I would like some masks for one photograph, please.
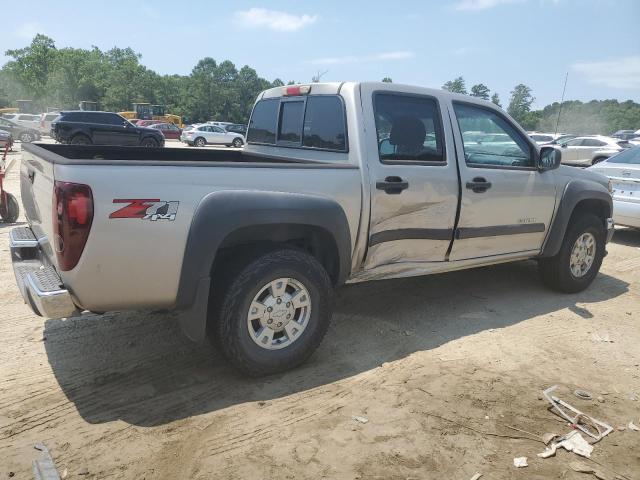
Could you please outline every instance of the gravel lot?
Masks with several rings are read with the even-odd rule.
[[[599,276],[586,292],[569,296],[551,292],[540,284],[534,262],[523,262],[440,275],[347,286],[339,291],[333,324],[321,348],[306,365],[294,371],[262,380],[248,380],[231,371],[209,345],[194,345],[182,337],[172,315],[152,312],[86,314],[79,318],[42,320],[24,305],[14,281],[8,248],[9,225],[0,224],[0,471],[0,478],[33,479],[31,463],[39,453],[32,445],[42,440],[49,447],[59,472],[68,471],[68,478],[151,479],[470,479],[477,471],[487,479],[588,479],[594,476],[573,472],[569,463],[578,460],[600,469],[609,478],[640,479],[640,431],[617,429],[595,446],[591,461],[562,450],[547,460],[535,455],[545,449],[538,436],[548,432],[566,433],[570,429],[548,410],[540,391],[559,383],[559,396],[581,410],[616,427],[640,423],[640,232],[618,229]],[[19,194],[18,165],[14,165],[5,188]],[[571,392],[582,387],[603,401],[577,399]],[[513,457],[528,456],[529,467],[515,469]],[[11,156],[19,160],[20,144]]]

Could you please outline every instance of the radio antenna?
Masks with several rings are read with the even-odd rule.
[[[557,135],[558,130],[559,126],[560,117],[562,109],[564,99],[566,88],[568,77],[568,73],[567,71],[565,78],[560,105],[557,118],[555,130],[554,135]]]

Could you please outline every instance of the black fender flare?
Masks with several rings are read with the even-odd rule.
[[[335,200],[315,195],[280,192],[234,190],[214,192],[205,196],[195,210],[185,247],[176,304],[176,309],[181,310],[180,323],[186,335],[193,340],[201,340],[205,335],[207,316],[207,310],[210,286],[215,284],[215,279],[210,278],[211,270],[220,246],[229,235],[240,228],[262,225],[275,225],[290,224],[322,228],[331,234],[335,242],[339,258],[339,268],[337,284],[343,284],[350,272],[351,258],[351,236],[345,212]]]
[[[588,200],[594,200],[605,203],[608,208],[608,216],[611,216],[613,209],[613,204],[611,195],[606,187],[596,182],[581,179],[581,180],[570,180],[565,187],[555,216],[552,222],[550,230],[540,256],[542,258],[554,257],[560,250],[571,217],[576,207],[581,201]]]

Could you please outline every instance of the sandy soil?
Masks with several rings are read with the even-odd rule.
[[[548,410],[540,391],[559,383],[559,395],[581,410],[616,427],[640,422],[640,232],[618,230],[599,276],[588,291],[571,296],[551,292],[540,284],[533,261],[436,276],[369,283],[346,287],[339,291],[333,324],[321,348],[303,368],[264,380],[248,380],[234,373],[208,345],[194,345],[182,337],[171,315],[156,313],[86,314],[79,318],[45,320],[32,314],[15,287],[8,249],[9,226],[0,226],[0,478],[32,479],[31,462],[39,453],[32,445],[42,440],[49,447],[59,472],[67,471],[69,478],[150,479],[469,479],[477,471],[487,479],[567,479],[596,478],[570,470],[569,463],[580,458],[564,450],[546,461],[535,456],[545,449],[538,436],[546,432],[568,432],[568,427]],[[640,431],[617,430],[596,445],[592,458],[609,478],[640,479]],[[586,389],[604,402],[579,400],[571,393],[577,388]],[[19,194],[17,167],[10,174],[6,189]],[[528,468],[515,469],[513,457],[528,456]],[[354,416],[366,417],[367,424],[354,420]]]

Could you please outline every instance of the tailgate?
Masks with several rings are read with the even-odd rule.
[[[40,247],[50,263],[57,267],[56,258],[52,247],[53,243],[53,213],[52,209],[54,184],[54,164],[41,158],[36,154],[23,149],[20,179],[22,201],[25,215],[35,237],[39,241]]]

